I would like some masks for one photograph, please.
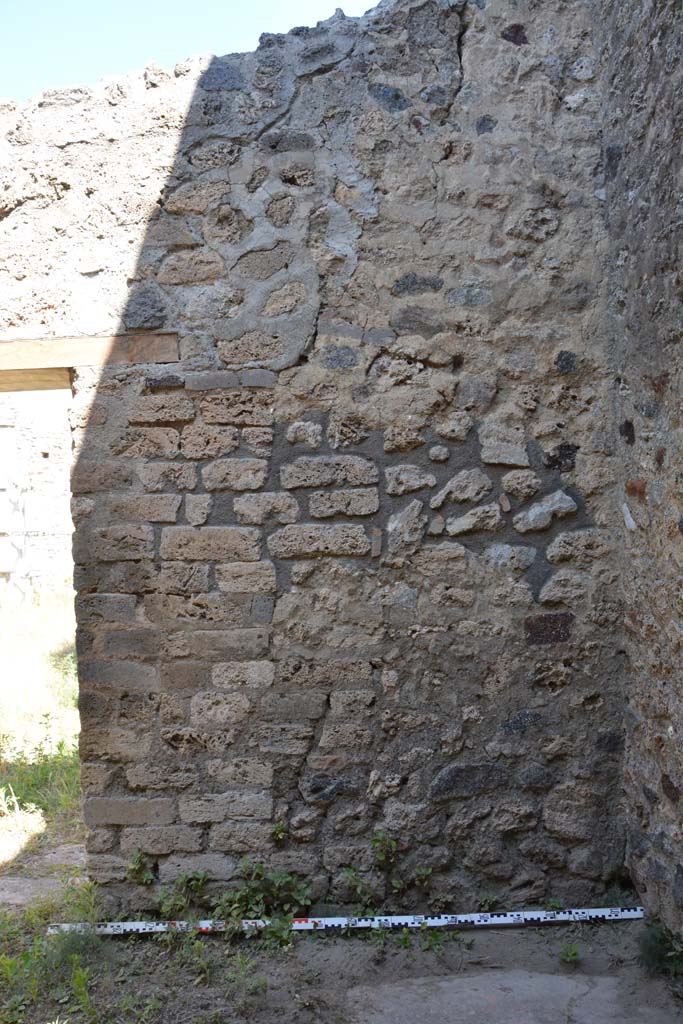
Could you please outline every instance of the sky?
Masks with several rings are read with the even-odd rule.
[[[255,49],[261,32],[285,32],[298,25],[311,25],[332,15],[339,5],[348,16],[358,16],[376,4],[373,0],[271,0],[173,0],[2,0],[2,59],[0,63],[0,97],[22,101],[49,88],[95,84],[100,78],[138,70],[153,62],[170,70],[179,61],[196,54],[241,52]]]

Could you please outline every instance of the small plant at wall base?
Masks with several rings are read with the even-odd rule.
[[[561,962],[569,966],[577,966],[579,963],[581,958],[578,946],[573,943],[566,943],[560,950],[558,955]]]
[[[366,916],[370,915],[377,901],[376,895],[370,886],[365,883],[360,877],[357,870],[351,867],[347,867],[342,870],[342,875],[346,884],[353,894],[357,902],[355,907],[355,911],[358,916]]]
[[[242,936],[241,921],[247,919],[269,919],[269,925],[258,933],[264,941],[280,946],[290,946],[292,939],[292,920],[295,914],[309,906],[311,902],[310,892],[306,884],[292,875],[245,859],[240,864],[240,871],[244,883],[236,889],[225,893],[212,903],[212,911],[214,918],[234,923],[233,937]]]
[[[172,888],[160,890],[157,900],[158,910],[161,917],[165,919],[177,919],[188,913],[193,903],[203,903],[202,894],[209,877],[204,872],[194,872],[189,874],[180,876],[175,882]]]

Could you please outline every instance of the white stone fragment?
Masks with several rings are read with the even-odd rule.
[[[515,516],[513,520],[513,526],[518,532],[523,533],[547,528],[555,518],[560,518],[576,511],[577,506],[573,499],[563,491],[559,490],[543,498],[528,509]]]
[[[421,542],[427,523],[427,517],[423,512],[423,502],[414,499],[401,511],[390,517],[387,524],[388,551],[392,553],[416,547]]]
[[[395,466],[387,467],[385,471],[387,493],[391,495],[401,495],[428,487],[433,487],[436,483],[436,476],[423,470],[418,466],[410,464],[402,464]]]
[[[446,530],[449,535],[454,536],[480,530],[496,530],[502,526],[502,518],[498,503],[493,503],[488,505],[476,507],[463,516],[449,518],[446,523]]]
[[[461,470],[430,500],[430,508],[439,509],[448,500],[463,502],[470,501],[474,502],[482,500],[493,488],[492,480],[479,469]]]
[[[637,525],[633,517],[627,504],[623,502],[622,507],[622,512],[625,524],[627,529],[632,532],[637,530]]]
[[[322,425],[308,421],[297,421],[289,425],[286,432],[286,440],[291,444],[304,444],[313,449],[318,449],[322,441]]]

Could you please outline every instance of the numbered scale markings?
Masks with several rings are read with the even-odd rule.
[[[590,908],[553,911],[536,910],[428,916],[403,915],[361,917],[315,917],[295,918],[292,923],[292,931],[346,931],[356,929],[403,929],[489,927],[587,922],[634,920],[644,918],[644,907],[626,908]],[[171,932],[220,933],[234,928],[234,923],[220,920],[202,920],[197,922],[177,921],[161,922],[135,921],[102,923],[94,926],[85,923],[71,924],[54,924],[48,927],[48,933],[93,931],[100,935],[149,934]],[[270,923],[265,920],[242,920],[242,928],[247,933],[256,932]]]

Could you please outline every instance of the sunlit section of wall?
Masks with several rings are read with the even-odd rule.
[[[71,458],[71,442],[68,413],[71,395],[68,391],[8,394],[0,396],[0,599],[4,603],[32,599],[46,591],[57,591],[69,587],[72,573],[69,469]]]

